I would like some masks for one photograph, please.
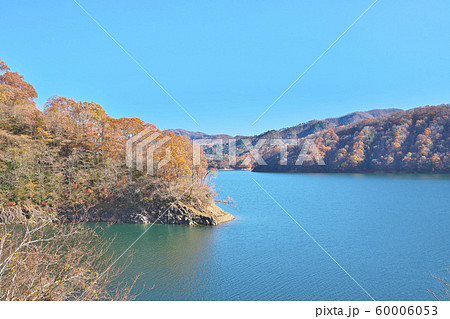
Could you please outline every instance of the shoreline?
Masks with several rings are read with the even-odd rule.
[[[429,176],[450,176],[450,172],[429,172],[425,171],[421,172],[420,171],[416,172],[406,171],[375,171],[353,170],[344,171],[334,170],[315,170],[305,170],[301,171],[295,170],[251,170],[251,172],[256,173],[278,173],[311,174],[332,174],[336,175],[341,174],[361,174],[374,175],[378,174],[383,175],[407,175],[418,176],[422,175]]]
[[[105,222],[117,224],[165,224],[188,225],[202,225],[213,226],[225,223],[234,220],[235,216],[227,212],[214,203],[201,209],[188,205],[182,204],[171,205],[167,208],[151,208],[147,209],[133,208],[126,209],[114,208],[92,208],[80,213],[74,213],[69,211],[61,212],[45,210],[38,207],[23,207],[19,206],[7,207],[0,207],[0,224],[7,225],[17,225],[29,223],[63,223],[80,222],[84,223],[93,222]]]

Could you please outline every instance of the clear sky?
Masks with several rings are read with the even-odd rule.
[[[198,121],[200,127],[182,111],[72,0],[15,0],[3,2],[0,17],[0,57],[36,87],[39,95],[38,104],[42,106],[49,97],[56,94],[99,103],[114,117],[139,117],[162,128],[179,128],[210,133],[253,134],[298,124],[309,120],[341,115],[354,111],[388,107],[409,108],[430,104],[450,103],[450,0],[379,0],[309,71],[252,127],[253,122],[374,0],[337,1],[333,0],[284,1],[170,0],[134,1],[76,0]]]

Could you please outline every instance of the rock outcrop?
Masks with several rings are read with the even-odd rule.
[[[48,214],[48,211],[44,212],[38,208],[24,208],[17,206],[0,209],[0,224],[23,224],[27,222],[53,222],[57,221],[68,222],[103,222],[118,223],[141,224],[153,223],[162,224],[199,225],[216,225],[233,220],[235,217],[214,204],[201,210],[193,207],[181,204],[175,204],[168,208],[152,209],[144,209],[102,208],[92,208],[86,211],[80,213],[68,212]]]
[[[33,223],[39,223],[54,222],[58,220],[55,214],[45,212],[38,208],[35,208],[14,206],[12,207],[0,207],[0,224],[22,224],[30,222]]]

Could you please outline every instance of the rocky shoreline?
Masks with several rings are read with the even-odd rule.
[[[76,213],[72,212],[56,212],[50,213],[37,207],[21,207],[17,206],[0,208],[0,224],[16,224],[52,222],[106,222],[113,223],[146,224],[152,223],[161,224],[198,225],[208,225],[212,226],[221,224],[233,220],[235,217],[214,204],[200,210],[194,207],[182,204],[176,204],[168,208],[152,209],[131,208],[127,209],[115,208],[92,208],[85,211]]]

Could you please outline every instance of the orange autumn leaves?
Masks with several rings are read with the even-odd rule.
[[[160,131],[153,125],[145,122],[138,118],[113,118],[106,113],[102,106],[94,102],[77,101],[73,99],[60,96],[53,96],[46,102],[43,112],[37,109],[34,101],[38,96],[33,86],[25,81],[23,76],[11,71],[7,64],[0,59],[0,104],[9,108],[9,114],[15,118],[19,118],[22,125],[22,133],[31,134],[34,138],[43,140],[52,145],[61,145],[69,149],[79,149],[87,151],[104,160],[125,161],[125,145],[127,140],[146,129],[160,134],[158,138],[171,137],[155,154],[155,161],[163,159],[168,149],[170,153],[170,161],[157,172],[158,177],[162,177],[173,182],[186,177],[199,176],[206,174],[207,162],[202,153],[200,166],[193,166],[192,146],[191,141],[187,138],[177,135],[170,131]],[[28,109],[22,108],[25,103]]]
[[[200,167],[194,167],[192,144],[188,138],[177,135],[170,131],[160,131],[154,125],[146,123],[139,118],[124,118],[116,119],[108,116],[101,106],[92,102],[79,102],[64,97],[54,96],[46,104],[44,111],[48,130],[60,140],[70,144],[75,147],[81,147],[113,159],[125,159],[125,144],[128,139],[146,129],[159,133],[158,139],[170,138],[162,147],[157,149],[154,155],[155,162],[162,161],[169,152],[169,162],[155,173],[160,177],[165,177],[172,182],[193,174],[206,174],[206,159],[202,158]]]
[[[0,103],[11,105],[29,103],[34,103],[34,99],[37,99],[38,95],[34,87],[30,84],[25,81],[23,76],[18,74],[17,72],[12,72],[8,66],[4,61],[0,59]]]

